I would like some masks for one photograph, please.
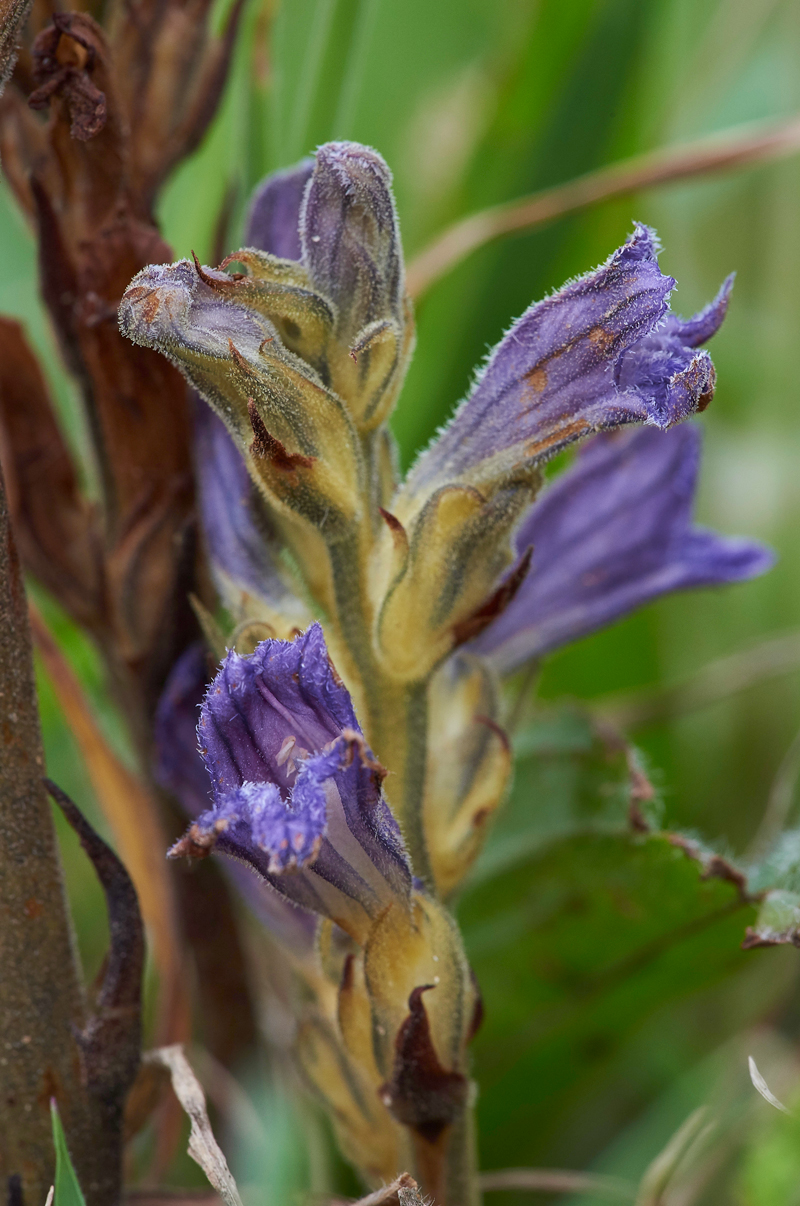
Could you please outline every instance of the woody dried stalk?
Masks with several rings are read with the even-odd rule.
[[[117,1201],[120,1177],[120,1144],[108,1127],[107,1101],[88,1090],[86,1065],[75,1034],[86,1031],[86,1006],[76,964],[74,943],[63,887],[51,814],[43,779],[43,762],[24,589],[0,474],[0,696],[2,703],[4,753],[0,763],[0,961],[0,1027],[4,1036],[0,1120],[0,1180],[4,1194],[11,1178],[20,1177],[25,1202],[42,1202],[53,1179],[54,1160],[49,1103],[56,1097],[75,1165],[90,1206],[104,1206]]]

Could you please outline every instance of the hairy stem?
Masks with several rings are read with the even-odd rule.
[[[438,1206],[480,1206],[481,1192],[477,1169],[474,1112],[474,1104],[468,1104],[458,1121],[439,1136],[435,1142],[430,1142],[418,1134],[413,1137],[414,1165],[413,1172],[423,1191]]]
[[[390,772],[385,784],[386,792],[407,844],[415,874],[433,886],[424,830],[423,807],[427,753],[427,682],[406,684],[387,677],[375,657],[372,645],[372,623],[357,536],[351,540],[338,542],[329,546],[336,594],[338,634],[349,652],[352,667],[359,680],[365,713],[365,730],[376,755]]]

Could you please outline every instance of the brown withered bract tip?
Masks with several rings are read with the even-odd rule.
[[[362,763],[377,775],[379,782],[386,778],[388,771],[370,752],[362,733],[354,729],[344,728],[341,735],[348,743],[348,766],[352,763],[354,749],[358,749]]]
[[[385,522],[392,536],[393,541],[395,548],[402,553],[408,549],[408,537],[404,526],[399,519],[383,507],[379,507],[378,509],[381,516]]]
[[[250,448],[251,453],[254,457],[269,460],[277,469],[292,473],[300,468],[312,468],[316,458],[303,455],[289,453],[283,444],[269,432],[252,399],[248,399],[248,413],[254,435]]]
[[[427,1014],[421,996],[436,986],[430,984],[414,988],[408,1000],[409,1013],[398,1032],[395,1045],[395,1059],[391,1080],[380,1087],[379,1095],[396,1120],[414,1130],[428,1143],[435,1144],[447,1126],[451,1125],[465,1107],[469,1089],[467,1078],[460,1073],[444,1069],[433,1044]]]
[[[476,637],[506,609],[515,596],[527,574],[531,563],[533,548],[529,547],[514,570],[488,599],[474,612],[453,626],[454,645],[458,646]]]
[[[218,821],[212,832],[202,832],[196,824],[192,824],[184,836],[175,843],[167,853],[167,858],[174,859],[185,857],[192,860],[197,860],[207,858],[213,849],[220,833],[225,827],[225,821]]]
[[[194,250],[192,249],[191,254],[196,272],[201,280],[209,287],[219,292],[224,292],[235,287],[237,280],[243,279],[241,274],[229,274],[217,271],[217,274],[207,271],[201,264]],[[240,356],[237,349],[234,356]],[[232,354],[234,354],[234,349],[231,343]]]
[[[511,753],[511,743],[508,734],[499,723],[492,718],[483,714],[477,713],[474,717],[475,722],[483,725],[488,728],[497,736],[506,752]]]
[[[249,376],[255,376],[254,372],[233,342],[229,337],[228,342],[229,349],[232,359],[238,368]]]

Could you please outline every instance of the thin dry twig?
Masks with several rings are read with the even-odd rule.
[[[565,1193],[590,1192],[613,1198],[632,1201],[636,1191],[634,1185],[620,1178],[598,1174],[558,1169],[521,1168],[487,1171],[478,1175],[482,1192],[505,1190],[524,1190],[542,1192],[560,1192]]]
[[[751,123],[677,147],[664,148],[605,167],[558,186],[478,212],[455,223],[436,238],[411,261],[407,274],[407,288],[412,297],[417,298],[476,249],[501,236],[528,230],[601,201],[660,185],[785,157],[800,150],[800,116],[780,122]]]
[[[649,688],[594,700],[593,708],[621,730],[628,731],[683,715],[718,702],[764,681],[797,671],[800,667],[800,631],[795,630],[766,640],[751,648],[710,662],[695,674],[674,685],[655,689]]]
[[[416,1181],[407,1173],[403,1173],[390,1184],[381,1187],[374,1192],[356,1201],[352,1206],[421,1206],[424,1201]]]
[[[209,1121],[204,1093],[184,1053],[182,1045],[176,1044],[148,1052],[144,1057],[147,1062],[160,1064],[169,1070],[174,1091],[190,1121],[191,1127],[187,1152],[202,1169],[210,1183],[223,1199],[227,1206],[242,1206],[241,1198],[225,1157],[216,1141]]]
[[[784,827],[790,814],[795,795],[800,774],[800,731],[798,731],[789,746],[779,766],[772,783],[763,816],[745,857],[754,862],[760,861],[768,852]]]

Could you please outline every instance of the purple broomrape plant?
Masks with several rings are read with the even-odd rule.
[[[709,354],[696,347],[720,325],[732,281],[727,281],[703,320],[684,323],[669,312],[668,299],[676,281],[660,272],[657,261],[658,243],[654,231],[638,223],[633,236],[598,269],[567,285],[526,312],[493,351],[474,388],[442,434],[419,459],[410,476],[410,488],[417,491],[446,480],[484,480],[499,458],[503,465],[542,461],[592,431],[615,428],[628,423],[646,423],[664,429],[705,408],[714,393],[715,375]]]
[[[679,423],[706,408],[714,392],[715,370],[703,345],[725,318],[732,278],[697,316],[683,321],[668,309],[674,280],[659,270],[656,234],[641,224],[605,264],[530,307],[501,340],[451,420],[400,482],[388,424],[413,347],[414,329],[388,167],[377,153],[353,143],[334,143],[261,185],[250,208],[246,246],[214,270],[189,261],[147,268],[132,282],[119,313],[123,332],[170,357],[217,415],[199,414],[195,451],[207,551],[220,594],[236,623],[224,661],[204,693],[204,658],[191,650],[175,668],[159,712],[159,772],[194,820],[171,854],[203,857],[215,848],[252,875],[249,898],[302,961],[314,1016],[301,1026],[300,1062],[331,1111],[343,1148],[376,1184],[410,1165],[437,1202],[475,1204],[475,1185],[468,1172],[468,1044],[475,1016],[475,993],[457,927],[441,901],[457,889],[481,849],[487,820],[503,799],[511,769],[497,676],[602,626],[668,591],[742,580],[768,569],[771,554],[752,542],[722,537],[691,525],[699,455],[699,433]],[[537,499],[544,465],[557,451],[592,436],[574,464]],[[252,651],[255,622],[276,634]],[[199,705],[198,738],[205,772],[195,752],[193,727]]]

